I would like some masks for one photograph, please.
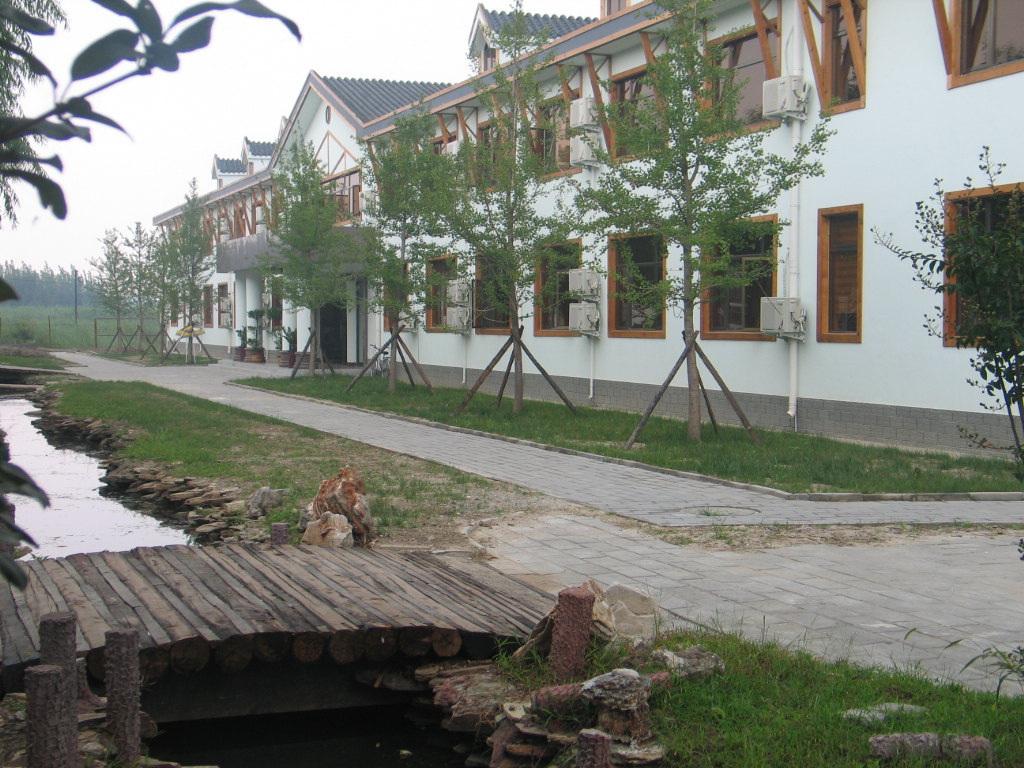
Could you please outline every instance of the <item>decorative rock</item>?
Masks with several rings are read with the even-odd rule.
[[[582,685],[580,693],[581,697],[599,707],[598,727],[609,734],[615,740],[625,742],[642,741],[648,739],[651,733],[651,721],[648,700],[652,681],[632,669],[620,668],[587,681]]]
[[[678,652],[674,652],[667,649],[658,649],[651,654],[652,660],[664,663],[674,676],[690,679],[707,679],[717,672],[725,672],[725,663],[719,656],[705,650],[700,646],[692,646]]]
[[[368,545],[374,534],[374,524],[362,481],[357,471],[348,465],[339,470],[338,475],[322,482],[317,495],[311,503],[309,510],[312,519],[318,519],[329,513],[343,515],[350,525],[355,543],[362,546]]]
[[[320,517],[309,522],[300,543],[324,547],[346,548],[354,545],[353,529],[344,515],[327,512]]]
[[[566,588],[559,592],[555,610],[549,664],[556,679],[568,679],[576,676],[584,669],[586,654],[590,643],[593,607],[595,600],[595,594],[584,586]]]
[[[656,601],[650,596],[639,591],[615,582],[604,593],[605,599],[610,609],[614,624],[615,633],[620,636],[639,637],[650,640],[656,636],[660,622],[659,607]]]
[[[270,541],[271,545],[279,546],[288,544],[289,538],[289,526],[286,522],[271,523]]]
[[[287,489],[273,489],[268,486],[264,486],[259,489],[250,500],[246,514],[250,519],[255,519],[265,515],[272,509],[279,507],[282,503]]]
[[[925,707],[907,704],[890,702],[863,709],[853,709],[843,712],[843,718],[856,721],[862,724],[867,725],[885,721],[893,714],[925,714],[929,710]]]
[[[993,757],[992,747],[990,741],[982,737],[966,735],[953,735],[942,737],[935,733],[895,733],[874,735],[869,738],[870,757],[886,760],[909,756],[917,756],[975,765],[991,766]]]

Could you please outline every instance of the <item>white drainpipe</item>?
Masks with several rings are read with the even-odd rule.
[[[790,190],[790,244],[787,268],[786,295],[790,297],[798,297],[800,288],[799,279],[800,202],[801,181]],[[787,416],[790,418],[793,431],[798,431],[799,361],[799,347],[801,342],[795,338],[787,339],[789,362],[789,392]],[[792,73],[799,78],[803,73],[803,60],[802,35],[799,25],[796,25],[795,37],[797,44],[791,48],[791,57]],[[791,141],[794,154],[802,139],[803,119],[790,117]]]

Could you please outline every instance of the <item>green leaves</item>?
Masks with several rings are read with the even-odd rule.
[[[209,44],[214,18],[204,18],[184,30],[171,45],[172,50],[181,53],[201,49]]]
[[[109,33],[90,45],[77,56],[71,67],[71,80],[82,80],[107,71],[121,62],[140,59],[136,48],[139,38],[138,33],[122,29]]]
[[[198,4],[187,9],[179,14],[174,20],[172,27],[187,19],[213,11],[226,10],[233,10],[250,16],[262,18],[272,18],[281,21],[296,39],[301,40],[301,33],[297,25],[289,19],[271,10],[255,0],[238,0],[232,3],[223,3],[207,2]]]

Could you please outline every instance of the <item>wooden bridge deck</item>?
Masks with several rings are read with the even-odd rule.
[[[104,637],[106,630],[134,628],[139,630],[144,677],[153,682],[169,668],[182,672],[196,672],[212,661],[226,671],[240,671],[254,658],[270,662],[292,657],[309,663],[329,654],[336,662],[381,661],[393,655],[424,656],[484,655],[497,638],[523,638],[551,606],[551,597],[469,559],[424,554],[285,546],[234,545],[217,548],[173,546],[87,554],[25,562],[30,581],[25,591],[0,586],[0,651],[5,689],[18,688],[24,667],[39,661],[38,621],[46,613],[69,610],[78,616],[77,654],[87,657],[91,673],[102,678]]]

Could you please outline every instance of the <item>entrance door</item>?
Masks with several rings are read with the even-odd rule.
[[[345,364],[348,360],[347,340],[348,336],[348,314],[347,309],[337,304],[331,303],[323,306],[320,311],[320,338],[324,357],[332,362]]]

